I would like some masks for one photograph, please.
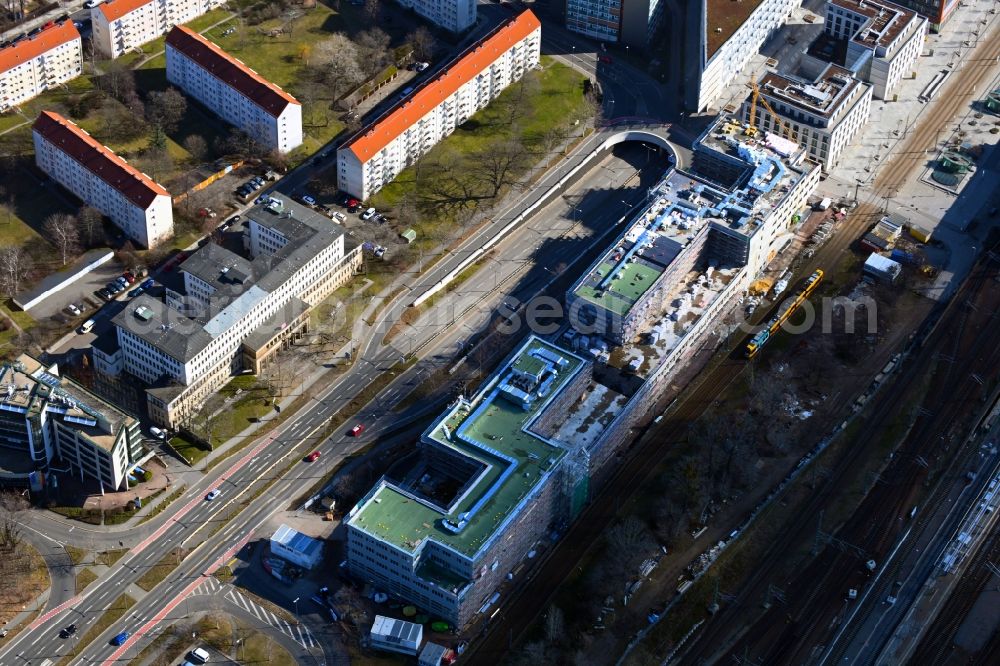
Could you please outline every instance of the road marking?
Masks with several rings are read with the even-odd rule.
[[[234,588],[227,590],[224,598],[255,617],[261,622],[281,632],[307,649],[312,648],[317,643],[308,627],[300,624],[293,625],[278,616],[272,611],[250,599]]]

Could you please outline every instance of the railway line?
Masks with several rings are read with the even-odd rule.
[[[882,475],[886,478],[876,482],[859,509],[836,535],[841,549],[828,546],[796,575],[783,574],[780,554],[808,542],[816,527],[816,518],[863,451],[878,443],[881,434],[907,405],[906,391],[882,391],[870,407],[871,414],[854,446],[798,514],[795,523],[772,546],[751,582],[745,585],[735,601],[717,614],[683,656],[681,663],[703,663],[717,661],[725,655],[747,655],[768,664],[795,664],[815,662],[817,645],[822,645],[842,617],[847,587],[858,586],[863,562],[868,555],[879,561],[906,526],[906,519],[928,474],[928,469],[914,461],[934,459],[942,433],[948,433],[963,418],[962,406],[979,405],[973,392],[981,387],[967,378],[969,374],[1000,362],[1000,335],[987,320],[1000,301],[989,288],[997,274],[990,264],[980,265],[944,315],[955,320],[937,329],[929,340],[929,346],[900,372],[897,385],[904,386],[932,372],[934,389],[927,397],[894,463]],[[759,604],[772,584],[798,593],[788,596],[788,605],[775,606],[761,615]],[[948,456],[943,465],[947,470],[936,478],[953,478],[975,451]],[[966,352],[945,362],[931,350],[943,348],[950,336]],[[733,626],[743,626],[756,615],[745,634],[733,643]],[[943,490],[932,495],[931,503],[943,500]],[[972,298],[979,313],[965,305]]]

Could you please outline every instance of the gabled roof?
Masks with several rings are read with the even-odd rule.
[[[44,29],[41,33],[0,50],[0,72],[5,72],[33,59],[46,52],[73,40],[80,40],[80,35],[72,21],[67,20],[60,24]]]
[[[70,121],[59,114],[51,111],[43,111],[33,125],[33,131],[37,133],[121,193],[133,203],[144,210],[148,208],[158,195],[169,196],[168,192],[148,176],[131,166],[123,159],[97,141],[86,132]]]
[[[101,13],[109,23],[116,20],[137,9],[151,3],[154,0],[109,0],[99,5],[94,9]]]
[[[179,25],[172,29],[166,39],[167,45],[176,49],[227,85],[235,89],[273,116],[278,117],[289,104],[300,104],[296,99],[276,85],[268,81],[201,35],[184,26]]]
[[[483,71],[501,55],[540,27],[540,22],[530,10],[525,11],[496,29],[491,34],[465,52],[441,70],[434,79],[430,80],[385,115],[353,137],[344,147],[351,150],[361,163],[366,162],[442,102]]]

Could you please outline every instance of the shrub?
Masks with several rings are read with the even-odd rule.
[[[147,482],[151,481],[153,477],[153,473],[149,470],[145,470],[143,476],[143,480]]]

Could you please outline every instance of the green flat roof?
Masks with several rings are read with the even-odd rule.
[[[595,287],[608,273],[614,266],[609,262],[602,262],[597,270],[598,279],[592,283],[582,284],[578,287],[576,293],[583,298],[618,315],[625,315],[632,307],[653,284],[662,272],[638,261],[633,263],[625,263],[620,270],[621,277],[612,281],[605,291],[598,291]]]
[[[487,468],[449,514],[414,499],[392,485],[383,483],[357,509],[348,523],[411,553],[428,537],[468,557],[474,556],[521,501],[566,453],[564,449],[524,429],[566,385],[585,363],[583,359],[533,336],[494,375],[473,400],[455,405],[424,434],[424,440],[435,442],[485,464]],[[527,411],[499,394],[499,387],[511,367],[526,364],[541,373],[546,364],[527,354],[539,349],[545,349],[566,361],[544,397],[536,399]],[[458,523],[460,515],[469,511],[482,499],[486,500],[458,533],[447,530],[441,523],[444,518]],[[508,469],[510,462],[503,457],[513,460],[516,466],[498,486],[494,487]],[[472,442],[478,442],[493,451],[477,446]]]

